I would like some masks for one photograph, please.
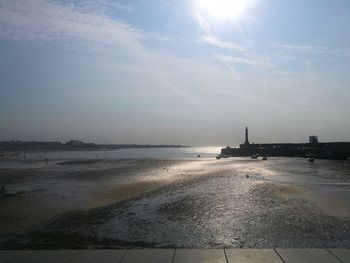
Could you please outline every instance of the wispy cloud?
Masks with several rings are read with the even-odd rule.
[[[133,8],[131,4],[123,4],[115,2],[113,2],[108,4],[112,7],[113,7],[118,10],[130,12],[134,9]]]
[[[287,43],[269,42],[259,41],[248,39],[243,39],[243,42],[247,45],[252,48],[257,48],[272,49],[280,51],[296,52],[301,53],[319,53],[319,54],[331,52],[327,46],[319,44],[315,45],[309,44],[293,44]]]
[[[99,44],[111,44],[123,47],[132,48],[141,48],[139,41],[143,36],[141,31],[125,23],[111,19],[110,17],[101,13],[88,12],[82,8],[75,5],[70,5],[44,0],[21,1],[13,0],[4,1],[0,2],[0,38],[16,41],[26,41],[30,40],[49,41],[66,41],[64,42],[80,41]]]
[[[272,68],[273,66],[271,63],[261,58],[251,56],[247,57],[228,56],[224,55],[218,55],[218,57],[222,62],[229,63],[240,64],[244,64],[255,67],[266,68]]]
[[[193,16],[195,21],[197,22],[199,26],[206,34],[210,34],[211,32],[211,28],[209,23],[199,12],[195,12]]]
[[[237,43],[223,41],[216,37],[212,36],[204,36],[200,38],[200,41],[206,43],[220,48],[232,50],[239,51],[245,51],[246,49],[246,47],[242,45],[236,44]]]
[[[276,43],[272,43],[271,42],[270,47],[278,49],[284,49],[290,51],[306,53],[324,53],[327,51],[327,47],[320,45],[296,45],[286,44]]]

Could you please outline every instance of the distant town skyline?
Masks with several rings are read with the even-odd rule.
[[[350,123],[348,119],[350,95],[350,2],[346,0],[325,1],[249,0],[180,0],[122,1],[32,0],[28,1],[0,0],[0,140],[47,141],[67,141],[74,139],[88,142],[112,144],[176,144],[196,146],[237,145],[244,142],[244,128],[249,126],[249,142],[307,142],[310,135],[318,135],[320,141],[350,141]]]

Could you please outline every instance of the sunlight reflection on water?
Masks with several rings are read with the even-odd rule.
[[[58,161],[75,160],[86,159],[90,160],[99,159],[156,159],[195,158],[199,155],[203,158],[213,158],[220,153],[221,147],[184,147],[182,148],[138,148],[122,149],[106,151],[60,151],[42,152],[26,153],[24,159],[23,154],[16,156],[12,156],[0,159],[0,164],[1,168],[24,168],[33,167],[31,168],[45,166],[45,160],[47,157],[49,161],[49,165],[54,164]]]
[[[333,183],[350,183],[350,161],[340,162],[320,160],[312,164],[301,158],[270,158],[267,162],[248,158],[231,158],[223,160],[214,160],[202,163],[202,169],[208,172],[189,181],[175,184],[126,202],[113,204],[103,210],[90,211],[84,218],[100,218],[103,211],[103,222],[96,225],[86,225],[86,229],[80,233],[88,236],[92,233],[100,240],[116,240],[116,244],[138,245],[153,247],[214,247],[304,247],[347,246],[350,242],[344,241],[350,232],[350,217],[335,216],[325,212],[328,204],[323,201],[322,206],[316,206],[314,195],[325,190],[343,192],[343,196],[338,196],[343,203],[341,208],[349,212],[348,198],[349,188],[333,185]]]

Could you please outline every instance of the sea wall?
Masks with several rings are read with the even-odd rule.
[[[221,149],[221,154],[229,156],[249,156],[257,154],[260,155],[274,156],[297,157],[306,157],[311,156],[322,159],[347,159],[350,155],[350,142],[329,142],[327,143],[314,143],[316,144],[308,143],[277,143],[255,144],[241,144],[239,148],[234,148],[228,147]]]

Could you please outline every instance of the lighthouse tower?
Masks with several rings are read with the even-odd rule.
[[[244,144],[247,145],[249,145],[248,132],[248,127],[245,127],[245,140]]]

